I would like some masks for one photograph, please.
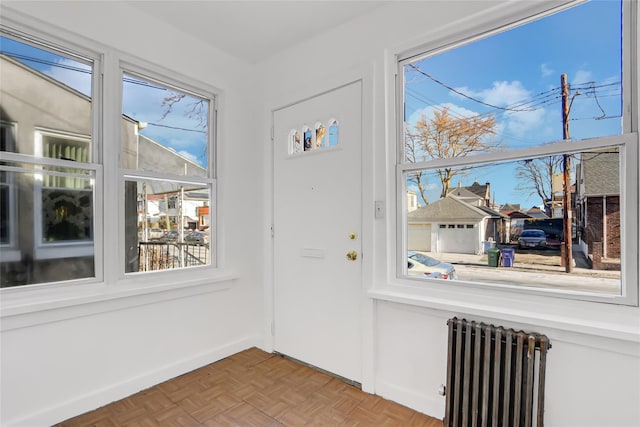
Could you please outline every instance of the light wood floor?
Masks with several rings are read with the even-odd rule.
[[[58,426],[142,426],[146,427],[159,426],[413,426],[442,427],[442,422],[380,397],[366,393],[340,380],[285,358],[252,348],[153,387],[98,409],[63,422]]]

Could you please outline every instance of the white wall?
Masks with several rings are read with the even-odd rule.
[[[271,346],[268,329],[272,313],[270,272],[271,262],[269,230],[271,206],[269,132],[272,110],[358,77],[365,77],[365,134],[370,136],[364,161],[364,201],[372,204],[364,220],[363,251],[372,255],[365,264],[366,310],[363,323],[366,347],[363,360],[365,388],[440,418],[444,412],[444,399],[437,394],[438,386],[444,382],[446,357],[446,319],[454,314],[547,333],[553,344],[548,360],[546,423],[551,426],[640,425],[640,364],[639,309],[503,292],[472,289],[447,284],[418,292],[392,278],[394,216],[392,198],[393,166],[387,155],[393,151],[391,92],[394,53],[446,35],[463,26],[502,15],[501,9],[487,11],[490,7],[507,4],[524,11],[531,3],[517,2],[441,2],[394,2],[327,34],[296,47],[257,66],[245,67],[230,57],[140,15],[140,10],[105,2],[16,2],[3,5],[157,64],[195,78],[222,89],[219,188],[222,242],[221,274],[196,286],[182,287],[183,276],[176,276],[176,283],[149,294],[138,289],[122,289],[107,271],[111,291],[95,296],[91,286],[77,291],[72,303],[61,301],[30,308],[28,296],[1,314],[2,425],[48,425],[93,408],[252,345]],[[387,219],[373,220],[373,200],[387,201]],[[264,272],[245,264],[246,259],[264,260]],[[105,254],[109,266],[118,265],[112,254]],[[303,59],[318,59],[318,52],[326,53],[327,61]],[[264,195],[249,198],[251,192]]]
[[[373,85],[363,87],[371,105],[365,104],[365,128],[373,137],[365,140],[363,253],[373,254],[373,260],[365,266],[366,301],[373,301],[373,309],[366,313],[363,322],[365,347],[363,388],[437,417],[444,415],[444,398],[438,394],[438,387],[446,382],[446,319],[456,316],[547,334],[553,346],[548,355],[545,423],[550,426],[640,426],[640,312],[638,308],[586,302],[506,291],[473,288],[448,283],[419,289],[394,278],[395,237],[394,170],[392,155],[395,149],[393,94],[394,55],[435,40],[444,40],[462,29],[505,19],[513,14],[523,18],[542,6],[540,2],[454,2],[423,2],[394,2],[326,34],[294,47],[262,64],[263,73],[271,84],[265,88],[263,133],[268,134],[271,110],[359,77],[372,78]],[[386,201],[387,220],[373,219],[373,200]],[[270,271],[268,251],[264,270]],[[312,67],[304,58],[314,58]],[[264,164],[269,177],[269,163]],[[266,289],[274,286],[267,280]],[[317,60],[324,54],[328,60]],[[267,297],[267,311],[271,308]]]
[[[246,69],[233,58],[141,15],[140,10],[120,2],[2,2],[3,23],[10,19],[42,30],[39,20],[66,30],[46,28],[54,35],[110,54],[114,49],[221,89],[219,126],[218,219],[224,226],[219,233],[220,271],[209,278],[183,273],[173,274],[171,284],[146,283],[126,284],[119,280],[120,263],[114,253],[105,253],[105,284],[75,286],[72,290],[61,290],[55,285],[44,291],[56,300],[34,306],[39,292],[20,294],[10,289],[3,293],[1,336],[1,425],[51,425],[252,346],[261,345],[263,309],[261,272],[245,262],[263,258],[260,244],[262,200],[247,195],[262,178],[262,159],[257,151],[247,148],[257,139],[258,129],[247,125],[246,118],[255,116],[247,84]],[[107,230],[118,229],[118,223],[106,218]],[[105,203],[119,203],[115,195],[105,194]],[[105,240],[112,243],[119,233],[106,232]],[[113,165],[105,164],[106,174]]]

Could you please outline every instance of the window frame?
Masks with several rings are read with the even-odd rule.
[[[81,305],[89,302],[108,301],[119,297],[161,293],[169,298],[171,291],[186,295],[197,294],[203,285],[217,289],[228,289],[237,275],[232,271],[222,270],[220,249],[222,240],[219,224],[221,211],[218,205],[216,173],[218,169],[217,143],[219,130],[218,120],[218,105],[224,101],[224,92],[216,87],[108,46],[97,43],[52,25],[45,25],[8,12],[0,24],[1,35],[23,42],[57,52],[92,65],[91,102],[91,163],[72,165],[84,169],[89,169],[95,173],[93,225],[94,273],[92,277],[22,285],[0,289],[3,315],[35,312],[53,307]],[[121,216],[124,173],[120,166],[120,121],[122,116],[121,86],[123,69],[139,74],[159,76],[163,85],[173,81],[176,88],[202,96],[206,94],[210,101],[209,112],[208,176],[206,181],[211,183],[209,223],[212,230],[217,230],[210,243],[216,247],[215,257],[208,266],[188,269],[188,278],[183,269],[161,271],[157,274],[125,275],[124,268],[115,269],[104,266],[124,266],[124,225]],[[34,164],[34,156],[3,151],[2,158],[19,163]],[[3,244],[0,260],[4,262],[18,260],[21,253],[11,251]],[[69,167],[69,161],[38,157],[37,162],[56,167]],[[180,175],[177,180],[188,181],[194,180]],[[105,230],[119,230],[115,233],[105,233]]]
[[[167,181],[173,183],[194,183],[206,185],[210,191],[208,221],[211,231],[209,264],[201,266],[188,266],[172,269],[136,272],[126,272],[124,267],[126,262],[126,252],[122,249],[118,258],[119,281],[157,281],[159,277],[172,278],[187,271],[202,270],[209,272],[218,268],[218,215],[213,214],[218,211],[216,192],[217,181],[216,177],[217,169],[217,115],[219,94],[217,90],[195,82],[191,79],[142,61],[130,58],[123,58],[118,61],[118,73],[119,81],[118,102],[120,115],[124,114],[122,111],[123,79],[125,75],[137,77],[164,87],[175,90],[207,100],[209,104],[208,112],[207,145],[207,165],[205,177],[194,175],[178,175],[158,172],[124,168],[120,160],[121,154],[118,154],[118,191],[120,203],[118,207],[119,229],[118,248],[124,248],[126,238],[125,233],[125,222],[124,189],[126,181],[141,180]],[[122,136],[118,134],[118,153],[122,152]]]
[[[615,146],[620,148],[620,170],[621,224],[626,232],[621,235],[622,263],[620,295],[611,296],[607,295],[512,285],[456,281],[446,285],[462,289],[489,289],[532,294],[544,297],[555,297],[586,301],[610,303],[638,307],[638,259],[633,255],[638,253],[638,174],[637,165],[640,141],[638,135],[638,53],[631,48],[640,44],[638,37],[638,8],[636,2],[623,2],[623,49],[622,72],[623,103],[622,108],[624,119],[621,134],[582,140],[561,141],[529,148],[479,154],[451,159],[436,159],[415,163],[404,162],[404,66],[417,60],[444,52],[508,30],[580,4],[582,0],[574,0],[555,7],[540,6],[537,10],[526,7],[521,13],[501,14],[461,31],[452,30],[448,35],[432,42],[398,52],[394,57],[395,98],[393,166],[395,170],[395,232],[394,263],[390,276],[393,285],[411,285],[417,282],[408,277],[406,265],[406,250],[408,241],[407,224],[407,187],[404,173],[426,169],[433,170],[446,166],[461,166],[478,165],[547,155],[577,153],[588,150]],[[430,281],[437,287],[438,281]]]
[[[5,17],[0,25],[0,34],[5,37],[91,66],[91,105],[89,115],[89,125],[92,133],[88,137],[90,144],[90,163],[73,162],[45,157],[42,153],[42,144],[36,141],[39,133],[66,136],[72,133],[44,128],[36,125],[33,129],[33,149],[30,155],[13,152],[1,152],[2,158],[14,163],[30,165],[36,167],[49,166],[59,168],[72,168],[90,171],[91,177],[78,174],[76,176],[94,180],[92,195],[92,207],[93,211],[92,224],[92,240],[88,242],[66,242],[42,244],[42,223],[37,216],[33,215],[32,222],[34,229],[33,246],[35,258],[44,260],[56,258],[60,247],[65,247],[72,257],[93,256],[94,276],[88,277],[46,282],[32,283],[0,289],[1,295],[17,295],[34,291],[43,293],[42,289],[56,289],[102,282],[104,268],[102,255],[103,237],[102,229],[103,219],[102,199],[103,177],[103,166],[100,155],[102,148],[102,123],[101,116],[103,97],[102,93],[103,77],[101,72],[103,57],[97,49],[93,49],[90,44],[82,45],[72,42],[69,38],[44,31],[38,26],[26,25]],[[0,258],[2,262],[18,261],[22,255],[16,247],[15,252],[10,250]],[[34,190],[34,209],[40,209],[43,201],[36,198],[41,196],[42,185],[38,185]],[[33,173],[33,169],[14,166],[10,168],[15,172]],[[20,123],[15,126],[17,136]]]
[[[14,180],[10,175],[6,175],[6,180],[0,182],[0,188],[7,188],[7,194],[8,205],[7,214],[7,222],[9,223],[8,232],[8,238],[7,242],[0,241],[0,262],[14,262],[19,260],[21,253],[16,247],[16,226],[15,226],[17,215],[16,202],[16,190]],[[14,144],[17,133],[18,123],[1,120],[0,123],[0,132],[6,133]]]

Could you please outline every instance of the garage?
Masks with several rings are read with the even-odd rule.
[[[442,252],[463,253],[474,254],[478,252],[477,244],[479,240],[477,226],[473,224],[468,223],[464,224],[439,224],[438,233],[438,251]]]
[[[408,250],[412,251],[416,251],[431,252],[431,231],[432,227],[431,224],[409,224],[408,229]]]

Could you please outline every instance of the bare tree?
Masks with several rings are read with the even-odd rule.
[[[416,163],[417,161],[421,161],[416,154],[420,152],[419,144],[416,138],[408,133],[405,139],[405,152],[406,160],[411,163]],[[408,174],[408,181],[416,184],[418,188],[421,197],[425,205],[429,205],[429,201],[426,196],[426,191],[425,187],[427,174],[421,170]]]
[[[198,126],[203,129],[207,129],[208,119],[208,104],[204,99],[195,98],[187,105],[187,109],[184,116],[198,121]],[[173,111],[173,107],[187,97],[187,94],[175,92],[170,92],[169,95],[163,98],[162,105],[165,109],[160,120],[164,119]]]
[[[537,194],[545,206],[546,213],[551,215],[551,208],[550,203],[553,198],[553,182],[554,176],[562,173],[563,169],[563,155],[551,156],[520,161],[516,169],[516,175],[519,182],[515,189],[520,192],[527,195]]]
[[[441,110],[434,110],[434,115],[432,119],[428,119],[423,115],[413,128],[406,131],[405,145],[406,161],[413,162],[441,158],[450,158],[463,157],[475,152],[485,152],[498,148],[501,144],[491,138],[496,132],[496,122],[495,117],[491,116],[484,117],[477,115],[469,117],[455,117],[450,114],[449,107]],[[465,168],[443,168],[436,171],[440,179],[442,189],[440,197],[445,197],[449,190],[452,178],[464,172]],[[421,181],[422,177],[412,177],[414,182]]]

